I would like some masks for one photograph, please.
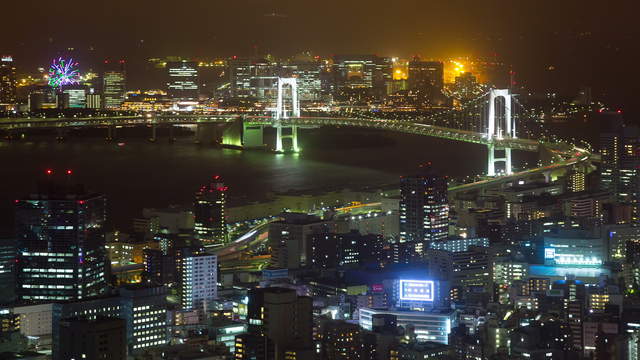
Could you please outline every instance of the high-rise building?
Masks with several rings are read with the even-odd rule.
[[[59,359],[94,359],[127,360],[126,325],[124,319],[98,317],[97,319],[91,320],[80,318],[66,319],[60,322],[60,330]]]
[[[60,356],[60,346],[64,344],[64,330],[61,324],[67,319],[81,319],[93,321],[99,318],[117,318],[125,320],[126,344],[129,355],[154,347],[167,345],[169,334],[167,320],[168,298],[167,288],[163,286],[145,285],[137,284],[119,288],[119,296],[107,296],[94,299],[32,306],[23,308],[21,313],[33,308],[50,306],[48,312],[35,313],[38,319],[43,318],[52,329],[53,360],[68,360],[69,358]]]
[[[201,241],[205,245],[220,245],[225,244],[228,240],[228,234],[225,215],[226,193],[228,187],[224,185],[222,178],[216,174],[211,183],[200,188],[196,195],[194,207],[195,225],[194,224],[195,237]]]
[[[417,175],[401,177],[400,192],[401,196],[400,203],[400,242],[428,242],[446,239],[448,235],[449,213],[447,182],[445,178],[436,175],[427,167],[422,167]]]
[[[274,100],[277,94],[277,88],[278,68],[276,64],[266,59],[256,58],[234,58],[229,61],[229,66],[231,89],[231,95],[234,97],[254,97],[260,100]]]
[[[198,255],[184,258],[183,265],[181,284],[182,305],[183,309],[206,309],[209,302],[216,299],[217,295],[217,255]]]
[[[247,315],[249,330],[247,334],[236,336],[235,353],[235,359],[242,360],[246,359],[269,360],[308,359],[312,358],[312,334],[313,330],[312,309],[312,298],[299,296],[294,289],[275,288],[257,288],[249,291],[248,300]]]
[[[625,125],[621,113],[606,113],[601,115],[600,152],[602,158],[600,184],[601,189],[611,192],[619,203],[630,205],[632,210],[631,219],[634,223],[640,221],[640,184],[638,167],[640,166],[640,127]]]
[[[62,91],[63,98],[63,102],[60,107],[67,109],[81,109],[87,107],[87,89],[82,86],[71,86],[69,87],[65,87]]]
[[[333,57],[333,73],[334,77],[333,82],[335,86],[336,95],[343,98],[352,96],[358,92],[368,95],[367,96],[385,94],[385,80],[391,72],[392,68],[392,63],[384,59],[374,55],[367,55],[347,56],[342,55]]]
[[[16,70],[12,56],[0,56],[0,109],[12,106],[16,103],[16,87],[17,83],[16,76]]]
[[[312,268],[330,268],[345,267],[363,265],[367,263],[381,263],[383,255],[383,239],[381,235],[370,234],[362,235],[357,231],[353,231],[343,234],[314,234],[311,239],[312,256],[311,261]]]
[[[452,328],[456,326],[456,315],[454,311],[448,310],[418,311],[359,308],[359,326],[370,331],[373,329],[373,319],[378,314],[387,314],[395,316],[397,320],[397,325],[407,328],[412,326],[418,340],[425,341],[430,341],[443,344],[448,344],[448,337]]]
[[[318,101],[321,97],[321,64],[317,61],[312,61],[296,61],[281,65],[281,76],[288,77],[295,77],[297,81],[298,92],[300,101]]]
[[[422,61],[418,58],[415,58],[409,62],[408,69],[408,76],[409,88],[412,90],[422,90],[429,91],[433,90],[438,91],[442,91],[444,83],[444,70],[443,63],[438,61]]]
[[[184,60],[186,61],[168,62],[166,66],[168,77],[167,88],[168,94],[173,100],[193,101],[198,100],[199,93],[198,80],[198,67],[196,62],[191,62]]]
[[[126,80],[125,61],[121,60],[114,62],[109,60],[105,60],[105,70],[103,74],[103,97],[102,104],[105,109],[120,109],[125,100],[126,94]]]
[[[357,359],[362,358],[362,330],[358,324],[348,323],[343,321],[328,320],[321,322],[319,331],[321,335],[320,348],[320,358],[330,360],[340,360]]]
[[[16,248],[16,240],[13,238],[0,238],[0,303],[8,303],[13,302],[15,295],[15,270]]]
[[[586,184],[586,169],[579,167],[573,167],[569,172],[566,177],[566,188],[568,192],[578,192],[585,191],[587,187]]]
[[[103,294],[106,290],[108,265],[105,247],[105,236],[103,227],[106,219],[106,198],[102,195],[85,192],[81,186],[61,185],[51,182],[41,184],[38,192],[15,202],[17,251],[16,266],[16,293],[18,301],[27,303],[82,299]],[[53,176],[52,171],[48,170],[49,176]]]
[[[312,263],[312,235],[335,232],[335,223],[320,219],[319,217],[302,213],[285,213],[282,220],[274,222],[269,225],[269,246],[271,249],[271,266],[278,268],[296,269],[301,267],[310,266]]]

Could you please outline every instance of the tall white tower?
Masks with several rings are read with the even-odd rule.
[[[493,89],[489,91],[488,124],[486,136],[489,141],[488,148],[488,156],[487,175],[492,176],[496,175],[496,168],[495,164],[501,162],[505,162],[505,174],[512,174],[512,164],[511,149],[503,147],[496,147],[493,141],[508,138],[516,138],[516,128],[514,120],[512,116],[512,96],[508,89]],[[499,108],[496,104],[496,99],[503,99],[503,107]],[[497,113],[499,109],[504,115],[500,117],[503,121],[497,121]],[[496,151],[504,151],[504,155],[496,155]]]
[[[283,126],[281,120],[286,119],[290,117],[285,105],[284,92],[284,88],[287,84],[291,89],[291,108],[290,113],[291,117],[300,117],[300,107],[298,95],[297,82],[297,78],[278,78],[278,82],[277,105],[275,113],[276,141],[276,152],[283,152],[282,138],[292,138],[292,149],[295,153],[299,151],[297,140],[297,126],[293,125],[287,126]],[[290,134],[286,135],[283,135],[282,130],[284,128],[290,128]]]

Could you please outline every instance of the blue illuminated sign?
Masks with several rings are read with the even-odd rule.
[[[399,296],[400,300],[418,301],[422,301],[431,302],[434,300],[434,281],[428,280],[400,280],[399,285]]]

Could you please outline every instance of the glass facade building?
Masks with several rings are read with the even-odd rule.
[[[168,62],[166,66],[168,74],[167,90],[170,97],[176,100],[197,100],[199,95],[198,78],[198,67],[196,62],[180,61],[178,62]]]
[[[35,194],[15,202],[17,251],[16,264],[16,293],[18,301],[27,303],[82,299],[103,294],[106,290],[107,264],[104,229],[106,200],[104,196],[99,194],[89,194],[82,191],[71,191],[49,187],[48,191]]]
[[[124,60],[121,60],[117,62],[104,61],[106,69],[103,75],[103,97],[102,104],[105,109],[120,109],[125,100],[126,94],[126,79],[125,64]]]
[[[436,175],[425,169],[422,173],[412,176],[408,176],[401,178],[400,192],[401,196],[400,203],[400,242],[430,242],[445,239],[448,235],[449,211],[447,192],[447,182],[445,178]]]
[[[195,225],[195,236],[205,244],[216,245],[221,245],[227,242],[227,230],[225,213],[226,195],[227,188],[224,184],[219,176],[215,176],[212,183],[202,187],[197,193],[194,205]]]

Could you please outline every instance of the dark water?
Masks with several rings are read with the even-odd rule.
[[[333,188],[355,188],[363,186],[396,183],[400,175],[412,171],[418,164],[431,161],[436,170],[450,176],[460,176],[482,172],[485,166],[486,150],[480,146],[432,138],[367,130],[333,128],[305,130],[300,135],[300,142],[303,152],[299,154],[278,155],[259,151],[242,151],[194,145],[189,137],[179,138],[174,144],[161,137],[158,143],[149,143],[141,136],[123,137],[124,146],[106,142],[95,134],[84,134],[73,136],[61,143],[48,136],[13,142],[0,142],[0,234],[6,235],[11,232],[13,220],[12,201],[34,190],[36,181],[48,167],[56,170],[73,169],[75,178],[91,190],[106,194],[109,202],[109,219],[112,226],[127,231],[133,217],[139,216],[143,207],[162,207],[172,204],[189,204],[197,188],[215,174],[223,176],[230,189],[229,202],[234,204],[263,199],[268,192],[284,192],[290,190],[311,190]]]

